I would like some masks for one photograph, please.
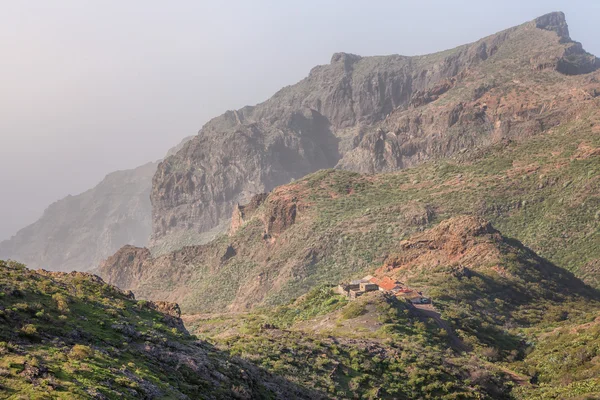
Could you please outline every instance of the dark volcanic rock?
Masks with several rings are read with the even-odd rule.
[[[562,12],[556,12],[547,14],[536,19],[535,22],[537,28],[556,32],[561,38],[566,38],[570,39],[569,29],[567,24],[565,14]]]

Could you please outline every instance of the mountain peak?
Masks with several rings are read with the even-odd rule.
[[[537,28],[556,32],[561,38],[570,39],[569,29],[567,23],[565,14],[562,12],[553,12],[534,19]]]
[[[350,53],[338,52],[333,54],[331,59],[330,64],[342,63],[346,71],[350,70],[353,64],[360,60],[362,57],[358,55]]]

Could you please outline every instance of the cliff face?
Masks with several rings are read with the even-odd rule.
[[[0,258],[12,259],[25,263],[33,268],[43,268],[60,271],[78,270],[83,271],[97,267],[100,262],[124,245],[146,246],[151,234],[151,208],[150,197],[152,177],[156,171],[157,162],[152,162],[131,170],[119,171],[110,174],[95,187],[81,194],[64,198],[49,206],[40,219],[31,225],[22,229],[10,239],[0,243]],[[191,138],[186,138],[177,146],[168,151],[167,156],[174,154]]]
[[[77,196],[69,196],[51,205],[35,223],[21,230],[9,240],[0,243],[0,257],[13,259],[26,263],[32,267],[66,271],[73,270],[86,270],[97,266],[100,261],[127,243],[139,246],[146,244],[151,232],[151,206],[149,198],[152,175],[155,171],[157,163],[150,163],[132,170],[120,171],[110,174],[96,187]]]
[[[509,237],[518,240],[544,258],[575,273],[590,284],[598,285],[597,273],[600,256],[600,197],[600,95],[600,70],[591,75],[572,78],[570,90],[561,90],[563,81],[538,90],[556,93],[546,106],[550,120],[524,110],[522,126],[543,127],[543,133],[513,140],[507,138],[489,147],[459,151],[456,156],[385,174],[363,174],[337,169],[319,171],[289,184],[277,187],[266,196],[257,194],[247,205],[235,205],[232,214],[230,232],[202,245],[192,245],[161,255],[127,246],[104,263],[98,271],[109,283],[134,291],[140,298],[161,299],[179,303],[185,314],[247,310],[255,307],[286,303],[321,284],[335,284],[372,273],[384,264],[402,279],[412,277],[402,266],[414,267],[426,274],[428,268],[449,266],[454,262],[474,270],[481,268],[493,271],[499,256],[482,245],[497,234],[478,218],[459,218],[435,228],[442,220],[463,215],[481,217],[491,222]],[[425,235],[420,234],[428,228],[434,228]],[[503,268],[493,273],[507,274]]]
[[[195,138],[176,154],[161,163],[153,180],[152,198],[153,212],[153,244],[167,250],[179,247],[182,235],[196,235],[225,226],[235,204],[247,202],[253,194],[268,192],[275,187],[320,169],[334,167],[372,173],[397,170],[435,158],[446,157],[507,138],[529,136],[543,131],[560,120],[573,117],[564,106],[569,100],[568,95],[556,97],[572,84],[570,76],[595,71],[600,65],[597,58],[585,52],[579,43],[571,41],[563,13],[554,13],[465,46],[432,55],[413,57],[398,56],[366,57],[342,53],[334,54],[329,65],[315,67],[303,81],[281,90],[270,99],[256,106],[230,111],[206,124]]]

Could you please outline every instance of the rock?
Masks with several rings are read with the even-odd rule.
[[[143,274],[144,262],[151,258],[151,252],[146,248],[141,248],[128,245],[122,248],[117,252],[102,263],[98,269],[99,274],[107,281],[122,288],[130,288],[135,286],[134,283],[138,282]]]
[[[208,122],[197,135],[178,152],[161,163],[153,180],[152,200],[153,210],[153,228],[152,247],[172,242],[183,232],[200,235],[226,225],[232,213],[239,213],[229,232],[235,232],[244,219],[237,205],[249,202],[253,195],[266,192],[320,169],[334,167],[369,173],[387,172],[412,166],[434,158],[445,157],[494,143],[495,135],[531,136],[533,127],[527,118],[517,114],[513,106],[500,109],[497,100],[487,98],[501,82],[480,82],[468,96],[431,107],[466,80],[485,75],[485,67],[508,42],[516,63],[531,62],[556,68],[562,55],[569,59],[578,54],[578,48],[571,42],[560,43],[561,37],[569,35],[561,13],[540,18],[531,24],[507,30],[441,55],[410,57],[396,55],[381,57],[365,57],[344,53],[333,54],[330,64],[314,67],[308,77],[294,85],[286,87],[261,104],[228,112]],[[548,48],[540,54],[538,41],[548,41]],[[571,74],[572,65],[561,69]],[[539,116],[537,110],[523,113]]]
[[[236,254],[235,248],[231,245],[229,245],[226,250],[225,254],[221,257],[221,261],[224,262],[235,256]]]
[[[230,236],[234,235],[243,224],[248,221],[258,208],[267,198],[268,194],[263,193],[253,196],[249,203],[245,205],[236,204],[233,209],[229,233]]]
[[[540,17],[534,20],[535,24],[537,28],[556,32],[561,38],[566,38],[570,39],[569,31],[564,12],[553,12]]]

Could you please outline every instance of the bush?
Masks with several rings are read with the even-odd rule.
[[[75,344],[69,353],[69,358],[76,360],[83,360],[92,357],[94,354],[94,350],[89,347],[90,346]]]
[[[66,297],[59,293],[57,293],[52,296],[52,298],[56,303],[58,310],[63,313],[69,313],[68,301]]]
[[[342,311],[342,317],[345,319],[353,319],[358,317],[366,312],[366,308],[364,304],[355,301],[348,304]]]
[[[25,325],[21,328],[20,333],[21,335],[29,337],[34,337],[36,336],[38,332],[36,326],[32,324],[26,324],[28,325]]]

